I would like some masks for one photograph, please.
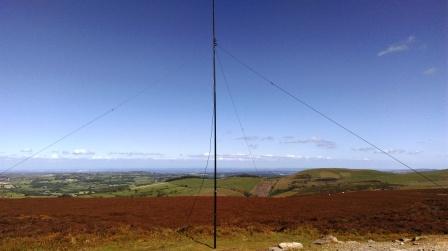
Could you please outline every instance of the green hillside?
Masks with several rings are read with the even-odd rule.
[[[198,193],[202,183],[203,183],[202,188],[199,195],[212,195],[213,187],[213,180],[207,178],[203,180],[201,177],[187,177],[185,178],[178,178],[166,181],[143,186],[137,186],[132,188],[133,194],[139,196],[187,196],[198,195]],[[249,196],[250,192],[263,178],[259,177],[228,177],[217,180],[219,195],[226,196]]]
[[[213,180],[209,178],[202,179],[198,176],[186,176],[162,175],[156,176],[146,173],[96,173],[90,174],[22,175],[11,177],[0,182],[0,197],[8,198],[69,196],[78,197],[107,197],[128,196],[143,197],[186,196],[213,196]],[[272,177],[262,177],[245,175],[221,177],[218,181],[218,196],[272,196],[272,197],[319,193],[328,193],[365,190],[398,189],[420,189],[435,188],[434,184],[415,172],[405,173],[395,173],[361,169],[325,168],[305,170],[288,176]],[[421,172],[425,176],[448,189],[448,170]],[[202,189],[198,190],[203,182]]]
[[[324,192],[337,192],[363,190],[394,189],[407,189],[434,188],[434,184],[429,181],[420,175],[415,173],[401,173],[383,172],[374,170],[358,169],[328,168],[312,169],[303,171],[290,176],[279,178],[277,182],[271,191],[271,196],[288,196],[300,194],[306,194]],[[441,170],[439,171],[431,171],[423,172],[422,174],[441,185],[448,187],[448,170]]]
[[[265,178],[266,177],[240,176],[227,177],[218,179],[218,196],[256,196],[256,187],[268,183],[272,186],[267,188],[269,196],[276,197],[292,196],[305,194],[324,193],[330,193],[365,190],[402,189],[416,189],[435,188],[433,184],[421,176],[415,173],[395,173],[364,169],[325,168],[305,170],[289,176]],[[148,196],[152,197],[169,196],[213,196],[213,179],[207,178],[203,180],[201,177],[187,176],[185,177],[178,177],[155,183],[142,185],[132,185],[128,189],[114,192],[94,194],[93,196]],[[442,170],[440,171],[429,171],[423,172],[423,175],[443,186],[448,187],[448,170]],[[202,189],[198,190],[203,182]]]

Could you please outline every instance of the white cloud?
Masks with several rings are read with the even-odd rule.
[[[31,153],[34,151],[30,148],[25,148],[23,149],[19,152],[26,153]]]
[[[147,160],[151,159],[152,160],[169,160],[167,159],[173,160],[177,159],[182,158],[182,155],[177,156],[175,155],[169,155],[161,153],[150,152],[130,151],[125,151],[121,152],[109,152],[107,158],[110,159],[139,159],[143,160],[143,159]]]
[[[72,152],[73,155],[79,155],[77,156],[88,155],[94,155],[95,153],[95,152],[87,150],[88,149],[84,149],[80,148],[82,149],[74,149]]]
[[[357,151],[366,152],[374,151],[375,149],[372,147],[362,147],[358,148],[352,148],[353,151]]]
[[[279,155],[277,154],[269,154],[253,155],[238,153],[232,154],[219,154],[218,157],[219,160],[228,161],[248,161],[252,160],[252,158],[256,160],[269,161],[292,160],[331,160],[333,157],[325,156],[306,156],[290,154]],[[206,159],[207,154],[195,154],[187,156],[190,158],[195,159]]]
[[[132,151],[128,152],[110,152],[109,155],[113,155],[126,156],[130,157],[135,156],[161,156],[165,155],[160,153],[144,152],[137,152]]]
[[[255,141],[259,140],[259,137],[257,136],[248,136],[244,137],[240,137],[236,138],[236,140],[240,140],[251,141]]]
[[[92,155],[92,160],[109,160],[114,158],[109,157],[111,156],[99,155],[94,155],[93,157]]]
[[[257,144],[248,144],[248,147],[252,149],[257,149],[259,145]]]
[[[262,136],[264,137],[256,136],[247,136],[245,137],[239,137],[234,139],[238,140],[253,141],[273,141],[275,138],[271,136]]]
[[[433,75],[437,72],[437,68],[433,67],[432,67],[430,68],[429,68],[423,71],[423,74],[426,75]]]
[[[316,146],[316,147],[330,149],[336,148],[336,143],[332,141],[323,139],[317,137],[313,137],[308,139],[299,139],[292,137],[288,137],[286,140],[284,136],[283,139],[280,143],[285,144],[312,144]]]
[[[409,36],[406,40],[389,45],[387,48],[377,53],[377,56],[383,56],[392,53],[396,53],[406,51],[410,49],[415,42],[415,36]]]
[[[416,150],[412,151],[407,151],[407,154],[412,155],[416,155],[421,153],[424,151],[419,150]]]
[[[409,150],[390,148],[392,149],[383,149],[384,151],[385,152],[389,154],[401,154],[416,155],[421,153],[424,151],[418,150]],[[372,147],[361,147],[359,148],[352,148],[353,151],[366,152],[370,152],[379,154],[384,152],[382,152]]]

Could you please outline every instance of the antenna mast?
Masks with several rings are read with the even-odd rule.
[[[213,100],[214,132],[214,196],[213,219],[213,223],[214,227],[213,236],[213,248],[216,249],[217,233],[217,133],[216,135],[217,127],[217,115],[216,110],[217,112],[216,105],[217,105],[216,98],[216,62],[215,64],[216,58],[216,45],[217,45],[215,33],[215,0],[212,0],[212,39],[213,69]]]

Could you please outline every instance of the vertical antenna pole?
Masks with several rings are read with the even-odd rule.
[[[217,239],[217,133],[216,135],[217,127],[217,115],[216,110],[217,112],[216,105],[217,105],[216,98],[216,66],[215,62],[216,58],[216,48],[215,25],[215,0],[212,0],[212,42],[213,64],[213,97],[214,131],[214,192],[213,223],[214,227],[213,236],[213,248],[216,249]]]

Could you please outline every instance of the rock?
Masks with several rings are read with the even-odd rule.
[[[404,242],[404,243],[412,241],[412,239],[408,238],[400,238],[399,241]]]
[[[404,243],[400,238],[399,240],[395,240],[392,242],[399,244],[400,245],[404,245]]]
[[[316,240],[312,243],[318,245],[322,245],[331,243],[330,241],[323,239],[320,239]]]
[[[314,241],[313,244],[322,245],[332,243],[342,243],[344,242],[340,241],[335,237],[331,235],[328,235],[324,236],[320,239]]]
[[[296,242],[283,242],[278,245],[281,249],[282,250],[289,250],[302,249],[303,247],[304,246],[300,243]]]
[[[412,238],[412,241],[418,241],[426,238],[423,236],[414,236],[416,237]]]
[[[282,249],[278,247],[272,247],[268,248],[268,251],[282,251]]]

